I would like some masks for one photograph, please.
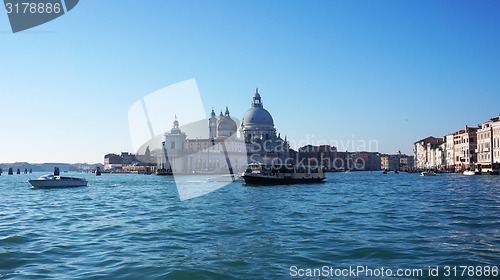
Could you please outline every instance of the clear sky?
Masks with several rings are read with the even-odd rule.
[[[278,132],[297,143],[325,141],[335,141],[345,146],[351,141],[378,141],[378,151],[386,153],[404,152],[412,154],[413,142],[431,135],[440,137],[469,125],[476,125],[500,113],[500,1],[391,1],[277,0],[273,1],[213,0],[148,0],[134,1],[112,0],[83,0],[69,13],[49,23],[12,35],[6,13],[0,11],[0,162],[102,162],[104,154],[132,150],[127,118],[128,110],[133,103],[153,91],[195,77],[207,114],[213,107],[218,111],[228,105],[232,115],[240,119],[249,107],[255,87],[259,88],[265,108],[271,112]]]

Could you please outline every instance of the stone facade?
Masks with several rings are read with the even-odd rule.
[[[433,169],[438,169],[437,154],[441,145],[445,141],[441,138],[438,138],[431,136],[426,138],[425,138],[414,143],[414,160],[415,168],[420,170]],[[443,156],[439,156],[441,158]]]

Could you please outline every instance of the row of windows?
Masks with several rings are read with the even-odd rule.
[[[483,151],[484,149],[488,149],[490,148],[490,144],[489,142],[487,143],[479,144],[478,147],[480,151]]]
[[[467,153],[469,153],[469,149],[467,149],[463,147],[459,148],[461,149],[454,149],[454,153],[457,154],[464,153],[464,155],[467,150]],[[474,150],[470,150],[470,154],[474,154]]]
[[[499,148],[500,146],[500,139],[498,138],[494,139],[493,140],[493,148]],[[486,142],[478,145],[479,148],[482,149],[490,148],[490,142]]]
[[[475,138],[471,137],[470,138],[466,138],[453,141],[455,142],[453,143],[457,145],[460,144],[469,143],[473,143],[475,142]]]
[[[479,155],[479,160],[491,160],[491,154],[489,153],[487,154],[483,154]],[[500,158],[500,151],[494,151],[493,153],[493,157],[496,159]]]
[[[491,159],[490,154],[486,154],[488,155],[481,155],[479,156],[479,160],[484,161],[486,160],[490,160]]]
[[[490,133],[488,132],[486,133],[478,133],[478,138],[481,139],[489,139],[490,137]]]

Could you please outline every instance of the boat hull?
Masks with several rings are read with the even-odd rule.
[[[88,182],[86,180],[74,179],[72,180],[29,180],[29,182],[32,186],[34,188],[61,188],[80,187],[87,186]]]
[[[480,171],[482,172],[476,171],[476,173],[474,174],[479,175],[499,175],[499,171]]]
[[[320,183],[324,181],[325,177],[311,178],[281,178],[269,176],[260,176],[242,175],[246,185],[282,185],[299,184]]]

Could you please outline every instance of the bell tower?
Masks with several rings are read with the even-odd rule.
[[[213,108],[212,109],[211,116],[209,119],[209,138],[212,139],[216,138],[217,136],[217,120],[216,115]]]

